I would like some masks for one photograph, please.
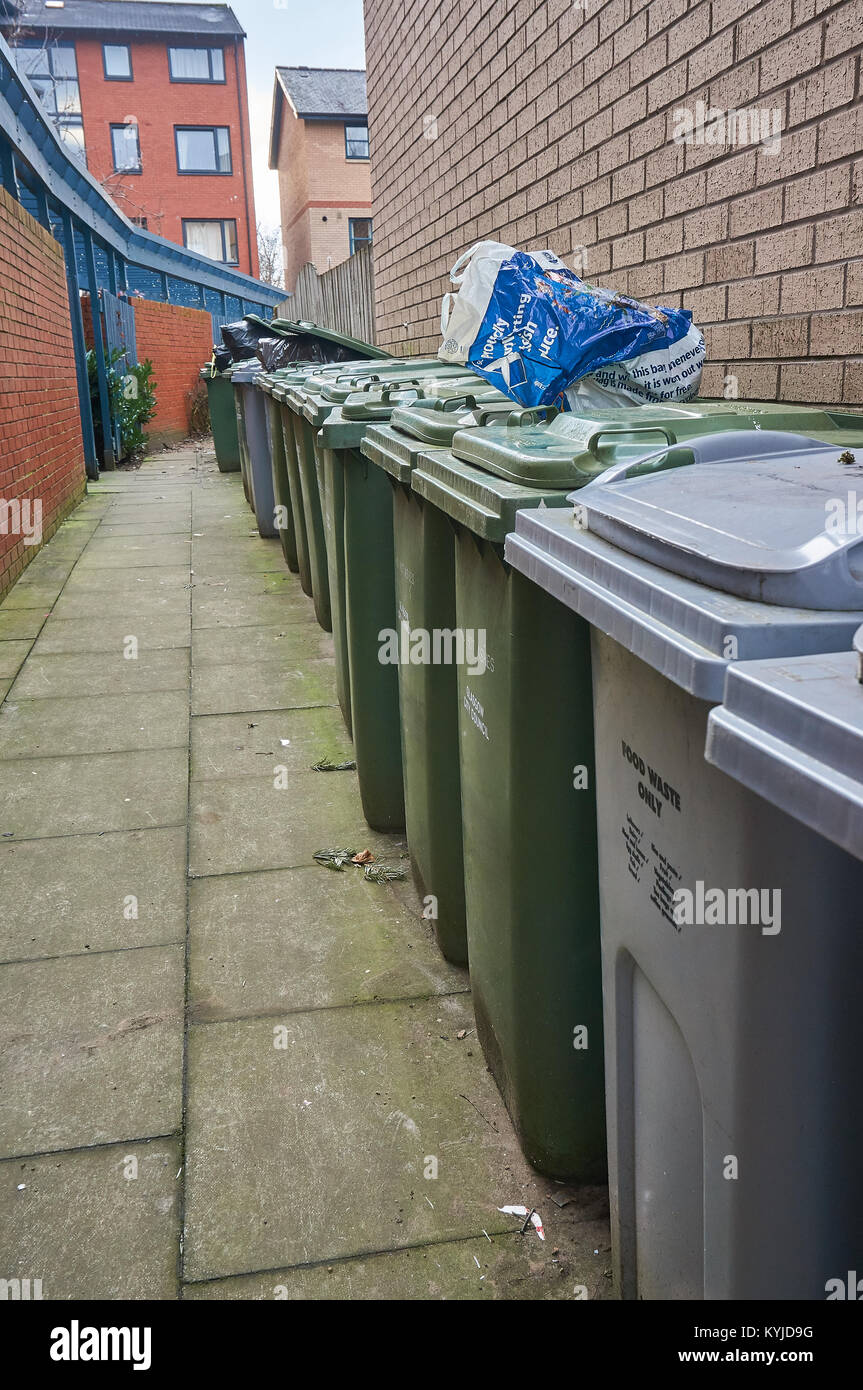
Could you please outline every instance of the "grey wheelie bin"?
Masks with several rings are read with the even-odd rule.
[[[863,1127],[855,1060],[863,1044],[861,903],[863,863],[705,761],[709,711],[721,702],[731,662],[819,655],[849,647],[863,616],[863,541],[827,535],[827,507],[849,487],[848,452],[809,443],[782,455],[712,463],[593,485],[572,496],[574,512],[521,512],[505,549],[507,563],[590,631],[600,892],[611,1208],[615,1270],[622,1297],[646,1299],[824,1299],[829,1280],[856,1266],[863,1237],[859,1158]],[[575,711],[581,688],[557,684],[556,700]],[[578,904],[570,898],[570,921],[576,930]]]
[[[273,481],[267,426],[266,394],[256,385],[263,368],[257,361],[234,366],[231,376],[237,407],[238,426],[240,430],[242,469],[247,499],[254,512],[259,533],[262,538],[275,538],[278,534],[275,523]]]
[[[854,650],[794,658],[739,662],[728,669],[723,702],[709,713],[706,752],[707,761],[857,860],[863,855],[863,627],[854,636]]]

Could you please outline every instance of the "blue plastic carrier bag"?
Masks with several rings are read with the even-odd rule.
[[[474,246],[453,266],[452,279],[459,292],[444,297],[441,360],[464,363],[525,406],[554,404],[578,410],[600,403],[626,405],[643,401],[682,401],[696,395],[705,355],[704,340],[688,312],[668,307],[653,307],[586,283],[550,250],[528,253],[491,241]]]

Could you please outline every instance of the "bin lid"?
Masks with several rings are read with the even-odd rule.
[[[857,492],[863,518],[863,447],[855,453],[804,441],[795,449],[763,452],[725,462],[702,462],[698,467],[674,469],[608,483],[599,482],[578,494],[591,532],[657,566],[722,592],[762,603],[809,609],[863,610],[863,526],[857,527]]]
[[[502,543],[515,524],[516,514],[522,508],[565,508],[568,504],[565,490],[528,488],[467,464],[451,451],[439,449],[420,453],[411,480],[413,491],[431,502],[442,511],[481,538],[493,542]]]
[[[745,600],[666,570],[620,548],[585,527],[584,495],[582,491],[574,507],[568,511],[536,509],[518,511],[514,531],[506,537],[505,558],[511,565],[630,652],[696,698],[718,704],[730,662],[805,655],[847,649],[863,617],[863,612],[803,609]],[[695,467],[657,476],[679,480],[703,470]]]
[[[590,481],[612,463],[638,457],[676,443],[723,430],[762,429],[791,431],[815,438],[836,437],[838,431],[848,431],[848,442],[863,442],[863,414],[836,413],[779,403],[710,402],[696,401],[681,405],[654,404],[620,408],[588,414],[558,413],[552,408],[514,412],[505,424],[493,425],[462,440],[456,436],[452,448],[457,455],[503,477],[533,485],[578,487]]]
[[[478,379],[474,375],[448,376],[426,375],[421,374],[408,381],[399,379],[386,383],[367,383],[365,388],[352,393],[343,403],[342,412],[346,419],[364,421],[389,420],[396,408],[424,401],[439,403],[441,408],[445,401],[465,402],[477,385]]]
[[[824,655],[737,663],[729,668],[723,704],[710,712],[705,753],[709,762],[857,858],[863,858],[863,689],[859,677],[859,661],[863,640],[863,630],[857,630],[852,649]]]
[[[467,396],[429,400],[419,400],[415,403],[397,407],[391,415],[392,427],[416,442],[439,447],[451,447],[455,434],[461,430],[500,421],[502,416],[512,413],[514,405],[511,399],[492,388],[487,392],[471,391]]]
[[[316,337],[354,352],[356,357],[375,359],[385,359],[391,354],[364,341],[341,334],[335,331],[307,321],[294,321],[278,318],[269,321],[256,314],[252,313],[244,316],[248,320],[263,325],[276,336],[306,335]]]
[[[358,391],[379,389],[387,384],[419,385],[430,379],[441,382],[454,379],[479,385],[483,380],[463,366],[448,366],[434,359],[428,359],[428,365],[411,366],[406,364],[397,369],[390,369],[388,363],[385,370],[322,383],[321,392],[323,398],[334,403],[343,404]]]
[[[262,365],[257,359],[251,359],[246,362],[236,364],[231,370],[231,379],[234,384],[249,384],[264,372]]]

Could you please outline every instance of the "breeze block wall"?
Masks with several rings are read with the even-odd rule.
[[[394,351],[434,352],[439,345],[440,303],[454,259],[478,239],[497,239],[524,249],[552,248],[588,280],[650,302],[688,308],[705,334],[709,354],[701,394],[720,397],[726,376],[735,376],[741,397],[863,405],[863,117],[860,46],[863,33],[863,0],[565,0],[365,0],[378,343]]]
[[[64,258],[61,245],[0,187],[0,339],[4,361],[0,373],[0,600],[85,493],[86,477]],[[41,525],[37,525],[37,503],[41,504]]]
[[[157,410],[154,419],[145,427],[150,448],[182,441],[189,436],[191,395],[199,387],[200,369],[212,358],[213,338],[212,316],[207,311],[141,299],[133,299],[136,327],[136,340],[138,360],[152,360]]]

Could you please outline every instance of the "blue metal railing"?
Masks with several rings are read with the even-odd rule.
[[[98,478],[100,466],[112,468],[116,461],[110,418],[106,356],[100,332],[93,333],[105,454],[98,460],[92,416],[80,292],[88,289],[96,321],[101,290],[115,297],[138,294],[148,299],[207,309],[213,318],[215,337],[219,326],[252,311],[266,317],[289,296],[284,292],[141,229],[130,222],[81,163],[64,146],[29,81],[18,72],[7,43],[0,36],[0,184],[64,246],[87,476]]]

